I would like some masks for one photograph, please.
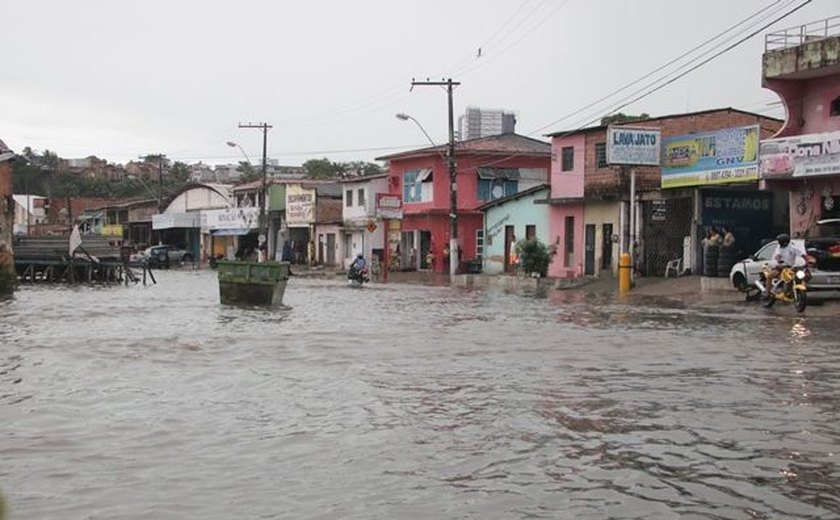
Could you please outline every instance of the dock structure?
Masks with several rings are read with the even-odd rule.
[[[128,254],[119,247],[111,244],[108,237],[100,235],[84,235],[80,246],[75,250],[74,254],[70,254],[69,236],[49,236],[19,237],[14,242],[14,255],[15,269],[20,283],[55,283],[120,284],[156,282],[151,269],[146,262],[130,262]]]

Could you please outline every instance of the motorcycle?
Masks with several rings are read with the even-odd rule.
[[[352,284],[360,286],[367,282],[370,282],[369,270],[367,266],[363,266],[360,270],[352,267],[348,270],[348,279]]]
[[[807,284],[810,274],[807,267],[801,266],[792,267],[784,266],[777,277],[770,280],[772,269],[769,265],[765,265],[759,279],[755,283],[763,295],[769,282],[769,295],[764,296],[763,304],[764,308],[770,308],[778,301],[793,303],[797,312],[803,312],[807,305]]]

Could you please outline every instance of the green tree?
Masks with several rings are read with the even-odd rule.
[[[254,168],[252,164],[246,161],[240,161],[238,167],[235,169],[241,173],[239,182],[244,184],[258,180],[261,178],[261,170]]]
[[[515,247],[519,259],[520,271],[528,275],[535,273],[542,277],[547,276],[547,271],[553,255],[552,251],[542,242],[535,238],[533,239],[523,239],[517,242]]]
[[[327,179],[340,177],[342,173],[341,167],[337,164],[332,162],[326,158],[320,159],[311,159],[302,164],[307,173],[307,177],[315,179]]]
[[[379,174],[385,172],[379,164],[362,161],[351,161],[353,162],[341,163],[340,162],[344,176],[367,176]]]

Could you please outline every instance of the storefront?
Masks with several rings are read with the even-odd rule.
[[[230,259],[247,257],[257,245],[259,216],[259,208],[251,207],[231,208],[216,210],[206,210],[201,212],[201,228],[203,240],[202,258],[209,260],[211,258],[223,258]]]

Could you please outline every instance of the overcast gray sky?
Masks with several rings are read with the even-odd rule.
[[[669,67],[646,81],[576,115],[569,115],[675,58],[765,8],[763,14],[725,36],[730,44],[804,1],[712,0],[428,0],[424,2],[385,1],[151,0],[133,2],[109,0],[0,0],[2,67],[0,74],[0,138],[18,152],[25,146],[51,150],[66,158],[95,156],[120,163],[151,153],[164,153],[175,161],[216,163],[240,161],[240,151],[224,145],[229,139],[240,144],[255,163],[261,158],[261,132],[237,128],[240,122],[269,122],[268,156],[293,166],[321,156],[336,161],[371,160],[378,156],[428,144],[416,125],[393,117],[399,111],[414,116],[437,143],[447,140],[446,93],[438,87],[409,88],[412,80],[451,78],[461,83],[454,95],[456,119],[469,106],[504,109],[518,114],[517,133],[540,138],[546,133],[578,127],[609,112],[619,101],[658,77],[673,77],[676,66]],[[803,8],[706,65],[621,111],[658,115],[731,106],[778,117],[784,116],[776,96],[759,85],[765,34],[840,14],[837,0],[813,0]],[[680,62],[726,46],[719,40]]]

